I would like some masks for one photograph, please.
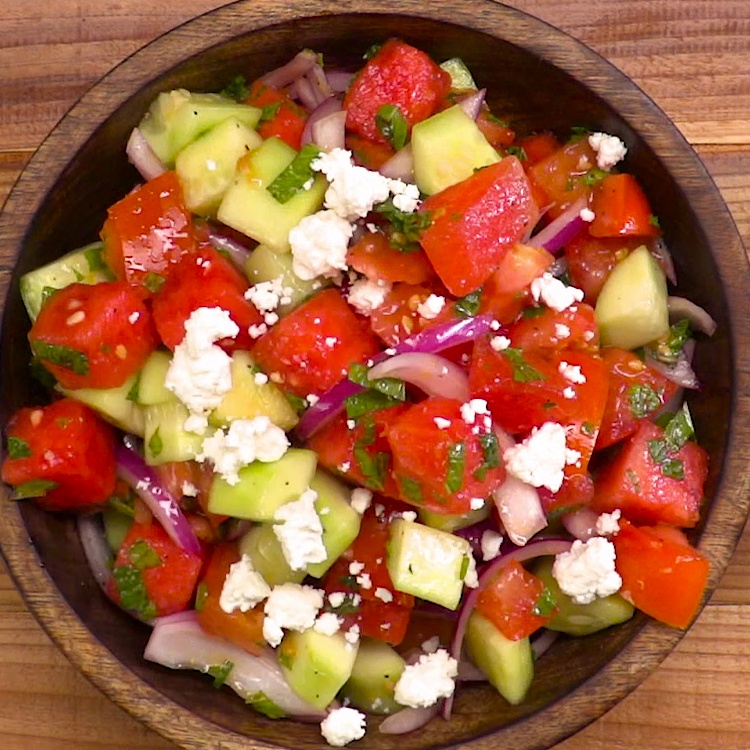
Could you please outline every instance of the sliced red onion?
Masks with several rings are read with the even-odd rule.
[[[371,360],[373,365],[383,361],[389,357],[410,352],[423,353],[437,353],[451,347],[472,341],[492,330],[493,317],[488,314],[452,321],[448,323],[431,327],[401,342],[390,350],[392,355],[382,352]],[[297,427],[297,433],[301,440],[305,441],[343,410],[345,399],[362,391],[362,387],[344,378],[320,397],[317,403],[309,408],[302,417]]]
[[[470,394],[467,374],[461,367],[439,355],[413,352],[394,356],[379,363],[370,369],[368,376],[371,380],[386,377],[394,377],[415,385],[429,396],[439,396],[464,402],[468,401]]]
[[[287,715],[299,720],[320,721],[325,717],[325,713],[306,703],[288,685],[274,656],[255,656],[219,638],[205,633],[196,619],[173,619],[168,617],[157,620],[144,653],[144,658],[172,669],[194,669],[205,673],[212,667],[222,665],[228,661],[233,665],[225,684],[246,700],[261,692]]]
[[[563,526],[574,537],[582,541],[586,541],[591,538],[598,535],[596,528],[597,521],[599,517],[598,514],[589,508],[580,508],[582,509],[566,513],[561,518]]]
[[[485,99],[486,89],[481,89],[466,95],[455,101],[472,120],[476,120],[480,113]]]
[[[347,90],[354,76],[352,73],[346,71],[336,70],[328,70],[326,73],[327,80],[332,90],[336,93],[342,93]]]
[[[530,485],[511,475],[507,475],[505,481],[491,493],[498,511],[500,519],[509,538],[517,545],[524,546],[537,533],[546,527],[548,523],[537,489]]]
[[[532,640],[531,645],[536,659],[540,658],[543,654],[547,652],[559,636],[558,632],[545,629],[544,628],[540,634]]]
[[[200,556],[202,553],[200,544],[190,524],[185,517],[177,501],[163,485],[156,471],[145,463],[142,457],[131,447],[119,444],[116,452],[118,476],[134,489],[137,494],[146,504],[171,538],[176,544],[187,551]]]
[[[464,638],[469,618],[475,607],[480,594],[486,587],[505,566],[514,561],[522,562],[539,557],[555,555],[571,550],[572,542],[561,540],[540,540],[533,541],[526,545],[496,558],[480,576],[477,587],[471,590],[462,605],[450,649],[451,656],[460,663]],[[453,695],[444,700],[442,715],[445,719],[449,719],[452,709]]]
[[[317,62],[317,55],[314,51],[306,49],[300,52],[286,64],[264,75],[261,80],[267,85],[273,88],[280,89],[291,84],[307,73]]]
[[[330,97],[335,93],[329,83],[325,73],[321,65],[316,62],[304,76],[309,82],[320,103]]]
[[[693,369],[691,364],[696,342],[693,338],[686,342],[678,356],[677,361],[673,364],[668,364],[663,362],[655,357],[646,348],[645,363],[681,387],[695,390],[700,387],[700,383]]]
[[[469,526],[457,529],[451,533],[462,538],[469,542],[473,553],[479,560],[482,560],[482,537],[486,531],[493,531],[498,532],[498,527],[496,522],[491,516]]]
[[[549,266],[548,271],[552,276],[559,279],[565,275],[568,270],[568,264],[567,259],[563,254],[554,260]]]
[[[463,659],[458,665],[458,674],[456,678],[458,682],[486,682],[488,677],[470,661]]]
[[[379,729],[380,733],[397,735],[404,734],[414,731],[423,727],[440,713],[440,701],[432,706],[416,708],[407,707],[389,716],[380,724]]]
[[[677,286],[677,277],[673,258],[663,238],[664,237],[655,237],[649,244],[650,251],[665,274],[667,278],[673,285]]]
[[[324,151],[328,152],[336,148],[345,148],[345,132],[346,112],[340,110],[329,114],[315,122],[312,126],[312,141]]]
[[[322,101],[318,95],[318,93],[310,82],[306,77],[301,77],[292,83],[288,89],[289,95],[293,98],[299,100],[302,105],[310,112],[314,111]]]
[[[706,310],[686,298],[677,296],[668,296],[668,307],[670,320],[674,321],[682,319],[686,319],[690,322],[691,329],[699,331],[711,337],[715,332],[717,327],[716,323]]]
[[[576,201],[561,214],[543,229],[532,236],[527,244],[531,246],[544,248],[552,254],[556,254],[586,226],[586,222],[581,218],[580,213],[587,205],[587,199],[582,197]]]
[[[129,160],[136,168],[143,178],[147,181],[159,176],[166,171],[166,167],[155,153],[146,139],[138,128],[134,128],[128,140],[126,147],[126,154]]]
[[[323,100],[310,115],[307,121],[301,137],[301,145],[305,145],[311,142],[321,145],[314,140],[313,133],[313,126],[322,119],[331,114],[338,112],[342,112],[340,100],[332,95]]]
[[[208,233],[209,241],[214,248],[227,254],[234,265],[238,268],[243,271],[245,263],[251,253],[251,249],[246,245],[223,232],[214,225],[209,225]]]
[[[77,529],[87,561],[97,583],[106,593],[106,585],[111,575],[113,555],[105,536],[101,515],[79,515],[76,520]]]
[[[413,152],[410,144],[407,144],[404,148],[400,149],[377,170],[386,177],[393,179],[399,179],[407,183],[414,183],[414,169]]]

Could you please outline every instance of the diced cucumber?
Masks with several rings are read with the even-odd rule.
[[[486,502],[483,507],[477,510],[471,510],[466,513],[458,515],[442,514],[435,513],[420,507],[418,511],[418,515],[421,522],[427,526],[443,531],[451,533],[459,529],[467,527],[484,520],[489,517],[491,510],[491,504]]]
[[[468,654],[476,666],[486,675],[490,682],[507,701],[513,705],[518,705],[523,701],[533,679],[534,673],[534,664],[533,651],[528,637],[514,641],[507,638],[488,620],[475,610],[469,617],[465,638],[465,642]]]
[[[102,515],[105,537],[110,548],[115,555],[117,553],[125,538],[133,522],[133,518],[113,508],[105,508]]]
[[[189,416],[188,410],[180,401],[171,401],[143,407],[145,418],[144,445],[144,457],[147,464],[158,465],[171,462],[192,460],[201,452],[203,436],[184,430],[184,424]]]
[[[271,524],[256,524],[239,540],[239,549],[241,554],[247,554],[250,558],[254,568],[271,587],[285,583],[301,583],[306,575],[305,569],[296,571],[292,570],[285,558],[281,545],[275,533]]]
[[[666,335],[669,331],[668,294],[665,275],[647,248],[641,245],[616,265],[605,282],[596,303],[596,317],[600,333],[602,345],[614,346],[626,349],[634,349]]]
[[[473,119],[466,114],[460,106],[455,105],[413,126],[411,143],[413,152],[415,181],[422,192],[429,195],[436,193],[471,176],[476,169],[498,162],[501,158],[484,136]]]
[[[317,466],[317,455],[312,451],[303,449],[291,448],[276,462],[265,462],[256,461],[239,470],[239,483],[231,485],[218,475],[214,478],[209,495],[208,510],[213,513],[256,521],[273,521],[277,509],[288,502],[297,500],[304,491],[309,488]]]
[[[281,390],[271,381],[260,384],[255,381],[255,367],[250,355],[244,351],[235,351],[232,356],[231,372],[232,378],[232,388],[223,398],[220,404],[211,414],[209,419],[212,424],[224,426],[237,419],[252,419],[258,416],[266,416],[276,425],[285,431],[291,430],[298,422],[297,414]]]
[[[140,371],[137,390],[137,400],[140,405],[149,406],[169,402],[178,402],[178,397],[165,387],[165,381],[172,359],[171,353],[163,350],[155,350],[149,357]]]
[[[469,69],[463,61],[459,58],[451,58],[440,64],[440,67],[450,75],[451,79],[451,88],[455,89],[476,90],[477,86]]]
[[[68,253],[60,258],[27,273],[22,276],[19,283],[22,299],[32,322],[36,319],[44,301],[49,294],[76,282],[94,284],[104,281],[111,280],[113,276],[103,261],[102,254],[103,243],[97,242]]]
[[[137,385],[137,375],[132,375],[122,386],[106,389],[85,388],[79,389],[64,389],[58,386],[58,390],[66,396],[82,402],[96,411],[108,422],[125,431],[143,437],[145,430],[145,416],[143,408],[132,400],[132,395]]]
[[[178,153],[175,163],[175,169],[182,188],[187,207],[192,211],[202,215],[213,216],[220,205],[222,197],[231,183],[235,172],[237,161],[248,152],[261,144],[263,139],[256,131],[248,127],[235,117],[230,117],[197,138]]]
[[[173,166],[175,158],[179,152],[200,135],[230,117],[234,117],[250,128],[255,128],[260,118],[261,110],[255,107],[241,104],[218,94],[192,93],[184,89],[178,89],[159,94],[140,123],[138,127],[157,156],[169,167]]]
[[[400,518],[391,523],[386,560],[386,564],[395,588],[399,591],[404,592],[451,609],[456,609],[460,600],[464,579],[469,568],[472,553],[469,543],[460,537]]]
[[[552,573],[553,556],[540,559],[533,572],[543,581],[556,601],[559,609],[556,616],[545,626],[549,629],[576,636],[584,636],[631,619],[635,611],[634,606],[618,594],[596,599],[588,604],[577,604],[568,596],[562,592]]]
[[[291,631],[286,634],[278,649],[278,660],[287,683],[298,695],[316,708],[323,709],[332,701],[350,676],[358,650],[358,644],[349,644],[341,632],[331,635],[326,635],[311,629],[301,632]]]
[[[293,271],[293,256],[289,253],[277,252],[268,246],[260,244],[252,251],[245,263],[245,272],[251,285],[263,282],[273,281],[279,278],[282,289],[288,290],[289,302],[281,303],[275,311],[282,317],[293,310],[309,297],[312,293],[330,284],[330,280],[319,279],[309,280],[300,279]]]
[[[315,509],[320,519],[323,530],[322,540],[327,553],[326,561],[307,565],[307,572],[317,578],[321,578],[335,561],[350,545],[358,535],[361,523],[361,517],[350,505],[351,490],[347,485],[318,468],[309,486],[319,495],[315,501]]]
[[[394,698],[395,687],[405,667],[405,661],[392,647],[383,642],[363,637],[354,663],[351,675],[342,689],[341,696],[359,709],[373,714],[389,714],[403,708]]]
[[[290,248],[288,238],[289,232],[305,217],[315,212],[321,207],[328,182],[320,175],[316,175],[310,188],[298,193],[282,204],[271,195],[266,188],[294,159],[298,152],[276,137],[264,141],[262,145],[240,160],[232,183],[227,190],[216,215],[220,221],[261,243],[265,244],[280,252],[288,252]]]

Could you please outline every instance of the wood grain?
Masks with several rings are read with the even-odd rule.
[[[750,4],[742,0],[591,0],[515,0],[508,4],[548,21],[590,45],[636,81],[674,121],[697,150],[724,195],[747,247],[750,243],[750,85],[746,59],[750,44]],[[35,148],[72,103],[107,70],[148,41],[182,21],[223,4],[212,0],[184,0],[178,4],[149,5],[132,0],[104,3],[93,0],[0,0],[0,162],[0,202]],[[737,750],[747,748],[750,716],[746,709],[750,684],[750,533],[746,533],[722,582],[696,624],[672,655],[628,698],[600,720],[559,746],[557,750],[628,750],[645,747],[655,750]],[[147,730],[101,695],[69,665],[31,617],[7,574],[0,569],[0,746],[34,750],[133,748],[137,750],[166,750],[175,746]]]

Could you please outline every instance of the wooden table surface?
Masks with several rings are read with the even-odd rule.
[[[593,47],[636,81],[668,114],[701,156],[722,192],[750,249],[750,0],[509,0],[508,4],[545,19]],[[216,0],[186,0],[153,4],[135,0],[0,0],[0,204],[36,147],[72,103],[115,64],[159,34],[192,17],[224,4]],[[719,588],[679,647],[640,688],[600,720],[558,746],[556,750],[632,749],[667,750],[744,750],[750,746],[750,535],[748,529]],[[136,750],[175,750],[173,745],[134,721],[91,686],[54,647],[32,617],[0,561],[0,748],[23,750],[98,750],[117,748]]]

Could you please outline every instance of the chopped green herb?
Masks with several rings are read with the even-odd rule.
[[[70,370],[79,375],[88,375],[89,371],[89,364],[87,356],[82,352],[72,348],[35,340],[31,342],[31,348],[34,355],[41,359]]]
[[[521,316],[525,319],[533,319],[540,316],[544,314],[547,308],[543,306],[532,306],[524,309]]]
[[[695,435],[694,427],[687,403],[683,403],[682,407],[670,420],[665,428],[665,437],[669,450],[673,452],[677,451],[689,440]]]
[[[273,120],[276,116],[280,107],[281,102],[275,102],[266,105],[262,107],[258,125],[268,121]]]
[[[8,454],[11,459],[19,459],[31,456],[32,452],[28,443],[21,438],[10,436],[7,440],[7,448]]]
[[[542,408],[546,410],[555,408],[558,405],[557,402],[550,401],[546,401],[542,404]]]
[[[103,245],[97,242],[84,249],[84,256],[88,265],[90,272],[103,271],[108,270],[102,256]]]
[[[666,364],[674,364],[677,360],[687,340],[691,338],[690,322],[686,319],[682,319],[671,326],[668,334],[647,347],[652,355],[660,361]]]
[[[453,493],[457,492],[463,487],[464,479],[464,472],[466,453],[465,445],[462,441],[450,445],[448,449],[448,463],[445,483],[449,492]]]
[[[513,381],[522,383],[539,381],[546,379],[544,375],[529,364],[525,359],[522,350],[515,348],[509,347],[501,352],[509,361],[513,369]]]
[[[144,278],[143,284],[152,294],[156,294],[162,287],[166,280],[164,276],[154,272],[148,272]]]
[[[511,145],[506,148],[506,154],[514,156],[521,161],[526,161],[528,157],[523,147],[516,145]]]
[[[195,601],[195,610],[199,612],[203,610],[205,603],[209,593],[208,588],[205,582],[201,581],[196,588]]]
[[[53,388],[57,382],[55,378],[44,365],[40,358],[33,356],[29,362],[29,367],[31,375],[39,384],[46,388]]]
[[[494,432],[488,432],[478,436],[483,453],[483,462],[474,473],[475,478],[482,482],[488,470],[500,466],[499,442]]]
[[[651,214],[649,217],[649,224],[654,227],[656,228],[660,228],[660,222],[658,216]]]
[[[655,411],[661,404],[661,400],[659,394],[648,384],[635,383],[629,387],[627,393],[628,405],[632,416],[636,419],[642,419]]]
[[[596,432],[596,427],[592,422],[585,421],[581,426],[581,432],[585,435],[589,437],[593,436]]]
[[[139,395],[140,377],[140,373],[138,373],[135,378],[133,384],[129,390],[126,396],[126,400],[133,402],[138,402]]]
[[[363,60],[369,60],[377,54],[381,48],[382,45],[379,43],[375,43],[369,47],[363,55]]]
[[[284,394],[287,400],[298,415],[303,414],[306,410],[308,405],[306,400],[289,392],[284,391]]]
[[[41,297],[41,305],[43,306],[59,289],[55,287],[45,285],[42,290]]]
[[[502,127],[509,127],[510,125],[509,120],[499,118],[495,115],[490,112],[484,112],[483,116],[487,121]]]
[[[591,133],[590,129],[583,126],[572,126],[571,129],[571,134],[568,142],[571,143],[579,141],[586,137]]]
[[[638,477],[636,473],[631,469],[627,469],[626,474],[628,477],[635,492],[640,494],[641,490],[640,482]]]
[[[401,379],[390,377],[371,379],[368,376],[369,369],[365,365],[359,364],[355,364],[351,366],[349,373],[349,380],[368,389],[377,391],[398,401],[404,401],[406,397],[405,382]]]
[[[347,398],[345,402],[347,417],[351,419],[356,419],[376,411],[394,406],[403,401],[405,399],[394,398],[376,390],[367,390],[353,395]]]
[[[423,495],[421,486],[418,481],[406,476],[399,476],[398,479],[402,490],[411,503],[421,504],[423,500]]]
[[[139,539],[131,545],[128,554],[132,565],[136,570],[141,571],[146,569],[158,567],[162,564],[163,560],[150,544],[143,539]]]
[[[468,573],[470,565],[470,560],[468,555],[466,555],[462,558],[461,567],[459,573],[459,579],[463,581]]]
[[[134,517],[135,492],[128,486],[124,493],[116,493],[110,496],[107,500],[107,505],[111,508],[119,513],[132,518]]]
[[[608,176],[608,172],[596,167],[588,171],[583,177],[584,183],[587,187],[592,187],[601,182],[604,178]]]
[[[219,92],[224,96],[238,102],[242,102],[246,100],[249,94],[249,89],[244,76],[240,74],[232,78],[228,84]]]
[[[163,442],[160,436],[160,429],[158,426],[152,434],[147,445],[149,453],[153,458],[157,458],[161,453],[163,449]]]
[[[549,588],[545,587],[536,602],[533,609],[533,614],[542,617],[548,617],[553,614],[557,606],[557,601]]]
[[[48,480],[39,479],[29,481],[15,487],[10,498],[14,500],[19,500],[44,496],[48,492],[58,487],[58,483]]]
[[[454,305],[454,308],[459,317],[466,318],[473,317],[478,314],[481,302],[482,289],[478,289],[457,300]]]
[[[133,566],[119,566],[114,568],[113,573],[114,580],[120,597],[120,602],[125,609],[134,612],[144,620],[148,621],[156,618],[157,612],[155,604],[149,599],[142,573]]]
[[[328,602],[324,603],[323,612],[331,612],[340,616],[344,616],[358,613],[360,609],[359,604],[357,604],[358,599],[355,599],[356,594],[349,593],[345,593],[343,602],[339,605],[335,607]]]
[[[684,463],[673,456],[694,436],[694,426],[686,403],[682,408],[671,418],[664,428],[665,434],[664,439],[648,440],[648,447],[649,453],[654,463],[660,466],[663,475],[681,481],[684,477]]]
[[[304,146],[285,169],[267,186],[268,192],[281,204],[287,203],[292,197],[305,190],[305,188],[315,176],[311,166],[321,153],[319,148],[311,143]]]
[[[293,667],[294,659],[294,654],[293,650],[289,648],[285,648],[285,644],[283,642],[281,646],[277,651],[279,664],[283,667],[290,669]]]
[[[280,719],[286,717],[286,713],[260,690],[244,699],[247,704],[256,711],[272,719]]]
[[[376,125],[379,131],[393,147],[397,151],[403,148],[406,144],[408,140],[408,125],[400,109],[396,105],[390,104],[384,104],[378,108],[375,118]]]
[[[213,678],[213,686],[218,689],[222,687],[225,684],[226,680],[234,667],[234,663],[230,660],[225,660],[222,664],[210,666],[207,670],[207,674]]]
[[[354,449],[354,457],[365,479],[365,485],[371,489],[382,490],[385,484],[385,480],[390,464],[390,454],[383,452],[376,452],[371,454],[363,447],[357,444]]]
[[[374,210],[391,223],[392,229],[389,239],[391,245],[402,252],[411,252],[419,250],[418,243],[423,231],[430,227],[432,222],[431,213],[422,211],[406,212],[395,207],[392,198],[374,206]]]

